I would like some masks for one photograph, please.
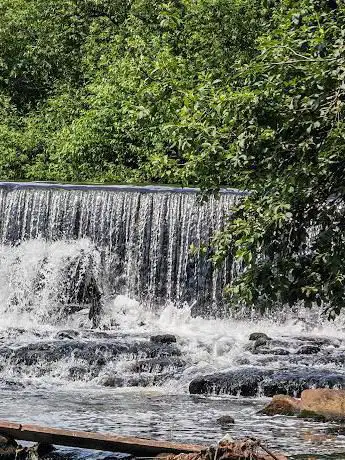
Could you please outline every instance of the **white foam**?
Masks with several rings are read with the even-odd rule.
[[[108,292],[104,301],[104,311],[99,328],[127,337],[126,340],[147,340],[151,335],[164,334],[172,334],[176,336],[182,359],[187,363],[182,374],[165,381],[163,385],[164,392],[185,392],[190,380],[198,374],[236,368],[240,359],[244,358],[255,364],[255,358],[247,349],[249,335],[253,332],[262,332],[274,338],[286,337],[287,339],[301,335],[345,339],[344,322],[342,317],[335,322],[328,322],[325,318],[321,318],[319,311],[311,311],[300,308],[297,313],[287,310],[279,315],[273,314],[259,319],[209,319],[192,316],[190,304],[176,305],[172,303],[156,307],[139,303],[136,299],[123,295],[112,296]],[[63,303],[61,292],[66,275],[64,271],[67,265],[71,260],[90,256],[93,262],[93,269],[101,281],[101,266],[97,250],[89,240],[48,242],[38,239],[24,242],[16,247],[0,246],[0,330],[4,335],[3,339],[8,345],[19,346],[24,343],[39,342],[43,337],[53,339],[57,331],[63,329],[77,329],[82,330],[91,328],[87,307],[71,315],[62,315]],[[41,376],[41,381],[69,381],[69,369],[76,364],[70,359],[58,363],[48,375]],[[130,371],[132,358],[125,355],[120,357],[112,371],[120,375]],[[33,366],[29,378],[34,379],[39,378],[39,366]],[[100,376],[94,381],[92,375],[86,374],[85,383],[92,385],[100,381]],[[21,370],[8,369],[8,378],[20,374]],[[20,333],[10,332],[14,328],[23,328]],[[40,283],[40,289],[35,289],[35,283]],[[277,368],[281,364],[277,356]]]

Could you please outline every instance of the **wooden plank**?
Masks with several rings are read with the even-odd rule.
[[[111,434],[59,429],[34,425],[14,423],[0,420],[0,434],[18,440],[47,443],[56,445],[106,451],[126,453],[143,457],[148,457],[157,455],[161,453],[177,454],[184,453],[199,453],[205,446],[192,445],[176,443],[165,441],[157,441],[148,439],[115,435]]]

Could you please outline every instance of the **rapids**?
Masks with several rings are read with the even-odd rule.
[[[206,259],[189,251],[191,244],[198,246],[224,225],[227,213],[241,194],[232,191],[201,206],[195,191],[158,188],[133,188],[61,187],[31,184],[4,184],[0,190],[0,382],[1,394],[0,417],[17,421],[193,442],[212,443],[228,432],[233,436],[254,435],[293,455],[312,454],[314,458],[332,458],[345,447],[345,429],[336,423],[319,424],[293,418],[260,416],[255,414],[267,400],[267,396],[278,388],[296,395],[303,388],[320,382],[345,388],[345,331],[342,317],[335,323],[326,322],[318,311],[284,310],[261,316],[256,312],[225,311],[220,299],[221,289],[236,268],[230,257],[224,270],[216,272]],[[103,295],[96,329],[89,317],[92,296],[86,285],[91,278]],[[273,338],[269,343],[256,349],[248,336],[257,330]],[[189,394],[191,382],[208,377],[211,383],[202,394]],[[177,342],[159,344],[151,338],[160,334],[173,334]],[[217,417],[232,414],[236,425],[224,426],[217,424]],[[86,457],[91,455],[83,451],[79,456]]]

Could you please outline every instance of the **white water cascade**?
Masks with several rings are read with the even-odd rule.
[[[242,194],[238,192],[229,192],[221,195],[219,200],[212,197],[205,203],[200,203],[196,191],[190,190],[181,192],[173,189],[123,189],[119,187],[100,189],[89,187],[69,190],[64,188],[7,185],[0,189],[0,214],[1,218],[0,237],[3,248],[22,247],[2,250],[3,257],[15,258],[20,266],[28,256],[22,249],[29,250],[34,259],[31,275],[26,273],[25,282],[40,275],[38,271],[50,270],[54,258],[61,258],[54,263],[61,276],[63,260],[61,244],[66,244],[71,250],[66,249],[65,261],[77,258],[77,244],[71,243],[83,240],[90,257],[97,258],[97,280],[105,296],[126,295],[149,304],[163,304],[167,302],[196,304],[201,307],[220,303],[223,289],[232,273],[232,260],[229,259],[222,270],[215,270],[208,260],[209,255],[191,254],[190,246],[198,247],[202,244],[207,244],[214,233],[222,228],[234,204]],[[31,253],[27,241],[36,241],[36,255]],[[85,251],[80,244],[80,250]]]

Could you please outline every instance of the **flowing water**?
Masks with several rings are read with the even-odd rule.
[[[234,437],[257,436],[273,448],[282,450],[297,458],[345,458],[339,453],[345,450],[345,427],[335,423],[316,423],[295,418],[262,416],[257,413],[277,389],[297,394],[303,388],[317,384],[345,388],[345,329],[341,319],[335,324],[325,323],[318,312],[288,311],[260,317],[255,311],[229,314],[221,299],[222,288],[238,268],[229,257],[223,270],[217,272],[208,261],[209,254],[192,253],[189,248],[207,242],[214,232],[221,229],[240,193],[233,191],[222,194],[219,200],[211,199],[205,204],[200,203],[196,191],[160,188],[94,187],[61,187],[36,184],[3,184],[0,188],[0,381],[1,393],[0,418],[64,427],[103,431],[197,443],[214,443],[228,432]],[[266,332],[273,340],[258,349],[248,340],[250,332]],[[210,381],[199,394],[190,394],[190,383],[208,375]],[[229,426],[218,424],[217,417],[230,414],[237,423]],[[177,339],[163,340],[155,336],[172,333]],[[97,312],[97,325],[90,316],[90,307]]]

